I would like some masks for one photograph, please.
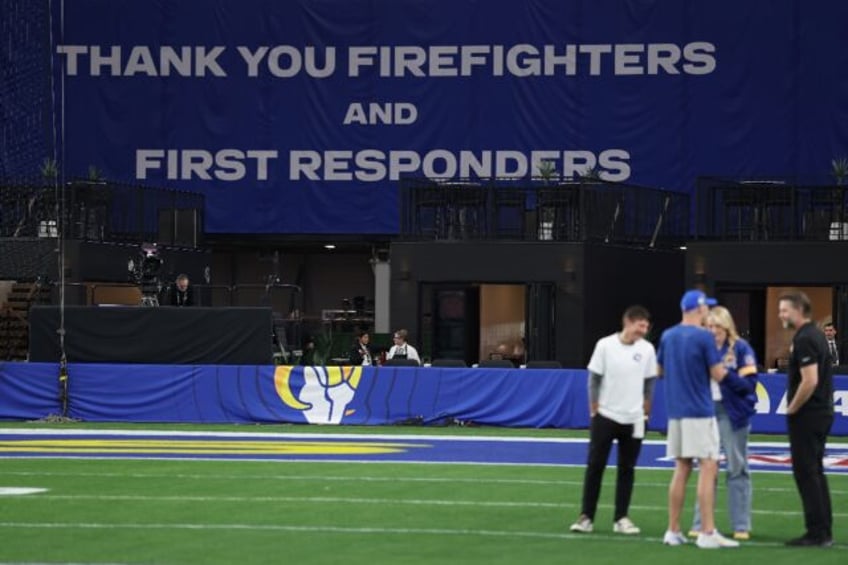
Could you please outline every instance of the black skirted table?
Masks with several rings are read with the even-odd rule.
[[[272,363],[272,310],[268,308],[246,308],[240,307],[210,308],[202,307],[180,308],[175,307],[65,306],[65,348],[68,362],[143,363],[156,364],[231,364],[260,365]],[[57,362],[60,357],[59,339],[60,311],[59,306],[33,306],[29,313],[29,348],[30,362]]]

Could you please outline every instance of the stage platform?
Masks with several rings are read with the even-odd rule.
[[[175,365],[263,365],[272,363],[272,310],[268,308],[222,307],[184,308],[165,306],[158,307],[124,306],[65,306],[65,348],[68,361],[79,363],[133,363]],[[60,357],[59,337],[57,330],[60,326],[60,307],[36,305],[29,312],[30,333],[29,360],[35,362],[58,362]]]

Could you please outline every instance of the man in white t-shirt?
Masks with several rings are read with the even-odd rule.
[[[618,461],[613,532],[628,535],[640,534],[640,530],[629,518],[628,513],[634,482],[635,468],[645,431],[645,423],[650,410],[653,387],[657,373],[656,354],[653,345],[644,338],[650,328],[650,313],[642,306],[631,306],[623,314],[622,331],[602,338],[597,342],[589,364],[590,443],[584,484],[581,515],[569,530],[586,534],[592,532],[603,476],[613,441],[618,441]]]

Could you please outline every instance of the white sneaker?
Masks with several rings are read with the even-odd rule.
[[[625,516],[620,519],[614,523],[613,530],[614,533],[629,535],[636,535],[640,533],[640,528],[637,527],[629,518]]]
[[[583,533],[593,533],[593,521],[584,515],[581,515],[579,519],[575,523],[570,526],[570,531],[574,532]]]
[[[687,543],[687,539],[680,531],[674,532],[668,529],[665,533],[663,540],[663,544],[671,546],[676,546],[683,545]]]
[[[732,548],[740,546],[739,542],[726,538],[719,533],[718,530],[713,530],[712,534],[700,533],[695,544],[700,548],[708,549],[723,548]]]

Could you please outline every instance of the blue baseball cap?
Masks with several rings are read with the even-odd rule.
[[[680,303],[681,309],[684,312],[696,309],[702,305],[714,306],[719,302],[716,299],[708,297],[705,293],[699,290],[688,290],[683,296]]]

